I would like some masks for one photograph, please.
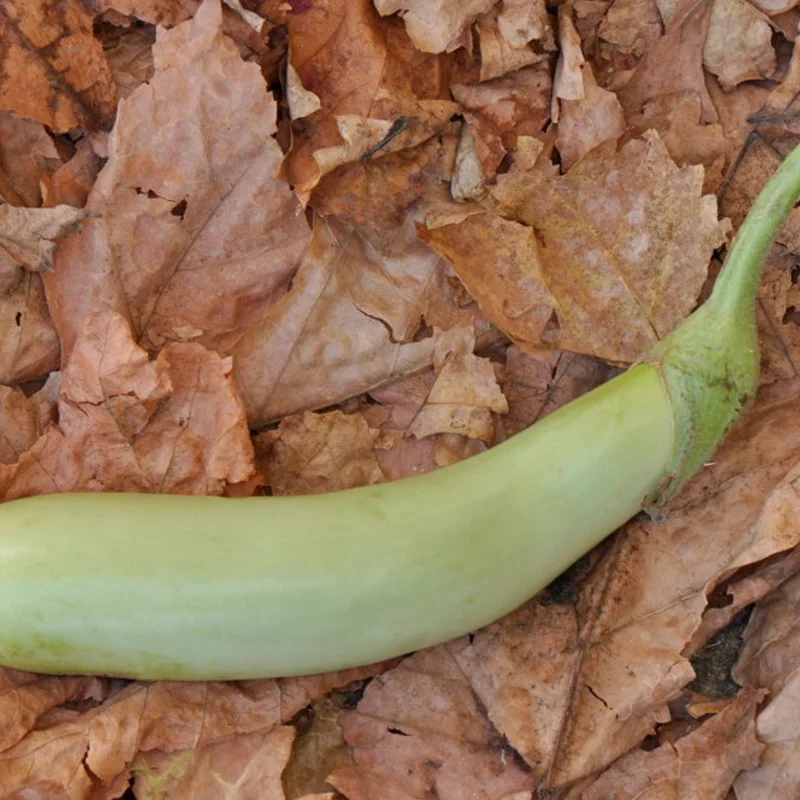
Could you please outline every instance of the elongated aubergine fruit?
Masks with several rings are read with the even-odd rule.
[[[757,200],[739,232],[709,300],[629,370],[489,451],[438,471],[385,484],[308,497],[224,498],[92,493],[56,494],[0,504],[0,664],[41,672],[105,674],[145,679],[235,679],[306,674],[366,664],[445,641],[490,623],[520,605],[643,507],[657,511],[702,466],[756,393],[759,365],[754,300],[765,254],[800,192],[800,147],[788,157]]]

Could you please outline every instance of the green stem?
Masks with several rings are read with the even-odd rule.
[[[708,302],[715,305],[720,311],[739,312],[748,311],[754,307],[766,257],[778,231],[793,208],[800,193],[800,145],[785,159],[758,196],[736,236],[724,267],[717,279],[711,296]]]
[[[684,485],[707,461],[741,415],[753,402],[759,383],[760,360],[755,305],[764,263],[775,236],[800,195],[800,149],[799,145],[786,159],[762,190],[737,234],[709,300],[639,360],[657,367],[671,404],[675,428],[673,452],[664,481],[645,506],[652,514],[678,493]]]

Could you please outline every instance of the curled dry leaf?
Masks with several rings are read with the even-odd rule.
[[[47,277],[48,301],[66,353],[70,352],[85,316],[102,308],[113,308],[127,317],[138,341],[153,350],[171,341],[194,341],[226,353],[286,290],[310,235],[304,216],[289,188],[275,177],[282,156],[274,139],[276,104],[266,93],[258,65],[244,62],[232,43],[221,32],[220,0],[206,0],[193,19],[170,30],[161,29],[154,50],[156,76],[122,101],[110,143],[111,155],[91,193],[87,207],[103,215],[91,221],[57,253],[55,272]]]
[[[391,335],[416,329],[407,322],[422,313],[418,303],[437,263],[437,256],[419,243],[410,242],[407,250],[400,249],[394,262],[386,259],[350,227],[336,220],[316,217],[312,241],[291,290],[237,345],[234,355],[238,385],[251,423],[267,422],[301,411],[333,405],[429,365],[433,354],[433,339],[404,343]]]
[[[569,6],[562,6],[559,10],[559,42],[560,50],[553,85],[554,103],[556,98],[571,100],[579,100],[584,98],[583,67],[586,61],[581,48],[581,39],[572,21]]]
[[[513,793],[531,791],[531,776],[519,766],[514,755],[486,719],[471,688],[458,664],[446,648],[439,647],[419,652],[369,684],[356,710],[342,715],[343,735],[352,749],[354,765],[337,767],[327,781],[350,800],[383,800],[430,796],[451,800],[472,797],[482,800],[502,800]]]
[[[542,167],[501,176],[493,193],[506,217],[490,211],[474,215],[459,223],[422,231],[423,238],[449,260],[471,294],[477,299],[486,317],[523,347],[560,347],[617,362],[629,362],[675,327],[693,308],[701,290],[712,251],[724,241],[725,226],[717,221],[716,198],[702,195],[703,170],[699,167],[676,168],[657,135],[652,132],[614,152],[613,143],[595,148],[563,178]],[[487,262],[498,265],[491,273],[483,267]]]
[[[470,27],[477,17],[489,11],[495,4],[496,0],[374,0],[375,7],[382,16],[400,13],[409,36],[418,50],[433,53],[451,52],[459,47],[467,45]]]
[[[275,495],[294,495],[313,494],[345,489],[382,482],[384,477],[379,467],[374,450],[378,432],[370,429],[361,414],[343,414],[340,410],[324,414],[316,414],[309,412],[283,419],[277,431],[270,431],[260,435],[257,440],[258,445],[267,447],[266,456],[260,460],[266,484],[271,486]]]
[[[770,78],[777,68],[777,57],[772,45],[772,31],[769,20],[752,5],[744,0],[713,0],[707,36],[703,52],[703,63],[707,69],[718,77],[723,88],[729,90],[744,81]]]
[[[79,0],[9,0],[0,8],[0,61],[2,77],[0,81],[0,107],[22,117],[43,123],[59,134],[77,127],[89,130],[107,129],[112,125],[116,108],[116,95],[114,82],[100,43],[92,34],[92,18]]]
[[[497,382],[492,361],[474,355],[475,338],[471,329],[455,328],[437,339],[434,354],[434,367],[436,379],[423,404],[408,428],[408,435],[422,438],[438,433],[453,433],[490,443],[494,440],[494,424],[493,413],[504,414],[508,412],[508,404]]]
[[[797,630],[800,625],[800,573],[797,573],[761,600],[756,606],[745,633],[744,645],[732,674],[735,680],[744,686],[762,686],[769,690],[769,700],[757,717],[757,734],[766,747],[761,765],[739,776],[735,788],[739,800],[757,800],[763,796],[783,800],[795,797],[800,789],[800,773],[797,754],[800,750],[800,725],[796,714],[800,695],[800,679]],[[786,488],[794,498],[794,504],[785,509],[796,519],[800,501],[800,462]]]
[[[37,207],[42,203],[40,183],[60,162],[55,146],[41,123],[19,118],[5,111],[0,111],[0,199],[13,206]]]
[[[292,148],[285,165],[286,175],[304,202],[322,177],[339,167],[359,160],[375,158],[419,144],[448,126],[458,107],[450,98],[442,64],[437,57],[416,51],[400,24],[377,16],[370,0],[329,0],[293,7],[277,0],[269,0],[264,9],[271,20],[287,25],[291,66],[305,91],[313,93],[320,101],[320,110],[294,123]]]
[[[0,494],[7,498],[63,491],[130,491],[178,493],[221,494],[227,483],[246,481],[253,470],[253,452],[242,404],[233,390],[230,361],[195,344],[170,344],[153,363],[133,341],[124,319],[112,312],[102,312],[89,318],[62,378],[58,427],[50,427],[15,463],[0,470]]]
[[[739,770],[747,769],[758,764],[764,747],[756,735],[754,720],[757,705],[762,697],[762,691],[745,689],[724,709],[711,717],[698,728],[673,743],[666,743],[652,751],[638,750],[621,758],[580,793],[581,800],[606,800],[609,796],[660,800],[725,800]],[[736,798],[744,800],[737,788]]]

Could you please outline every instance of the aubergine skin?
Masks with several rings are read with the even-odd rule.
[[[453,466],[399,481],[315,496],[227,498],[164,495],[84,493],[46,495],[0,504],[0,664],[45,673],[110,675],[151,680],[244,679],[316,673],[370,663],[449,640],[496,620],[524,602],[632,515],[662,479],[673,445],[672,414],[656,368],[641,364],[565,406],[501,445]]]

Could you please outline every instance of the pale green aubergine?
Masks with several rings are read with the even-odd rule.
[[[658,509],[700,468],[756,393],[759,365],[755,320],[755,298],[765,253],[800,192],[800,148],[787,158],[759,197],[738,234],[709,300],[633,367],[489,451],[432,473],[379,485],[308,497],[226,498],[94,493],[55,494],[0,504],[0,664],[39,672],[102,674],[144,679],[236,679],[299,675],[363,665],[443,642],[488,624],[516,608],[643,507]]]

